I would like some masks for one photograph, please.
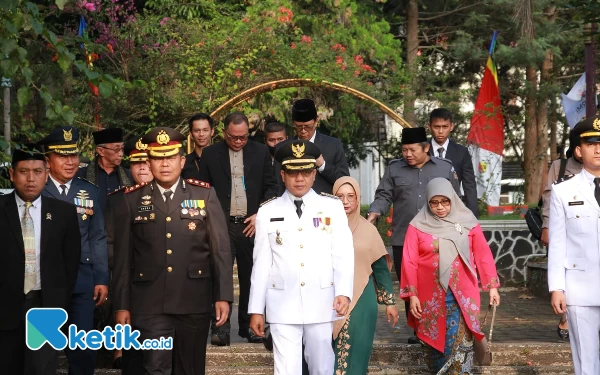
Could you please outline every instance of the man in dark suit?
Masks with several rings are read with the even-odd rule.
[[[197,113],[189,119],[189,132],[195,148],[186,157],[186,162],[182,174],[182,178],[197,178],[199,170],[203,149],[209,146],[212,142],[212,138],[214,135],[214,130],[215,124],[213,119],[207,113]]]
[[[238,317],[239,327],[238,335],[252,342],[259,343],[263,340],[249,329],[249,315],[247,314],[253,258],[253,251],[255,228],[255,219],[260,203],[276,196],[277,188],[269,151],[265,145],[249,140],[249,123],[247,117],[241,113],[234,112],[225,117],[224,140],[204,149],[200,167],[200,179],[215,187],[222,208],[228,223],[232,254],[237,262],[240,291]],[[229,345],[230,339],[230,322],[218,330],[213,326],[211,341],[214,345]]]
[[[233,286],[230,248],[224,216],[214,189],[204,182],[192,179],[181,179],[181,171],[185,163],[181,142],[186,138],[174,129],[159,127],[152,130],[142,138],[142,142],[148,144],[148,154],[151,171],[155,178],[153,182],[137,184],[127,189],[119,205],[110,209],[114,214],[114,301],[117,324],[129,324],[140,331],[140,340],[172,337],[173,350],[142,350],[144,373],[157,374],[201,375],[205,373],[206,345],[212,310],[214,309],[218,325],[225,324],[229,311],[229,305],[233,300]]]
[[[69,315],[68,325],[73,324],[80,330],[88,331],[94,329],[94,307],[104,304],[108,295],[109,277],[107,247],[103,208],[98,203],[100,194],[97,187],[91,183],[81,178],[75,178],[79,166],[77,142],[79,138],[79,129],[69,126],[55,128],[47,137],[38,142],[45,149],[49,172],[49,177],[42,192],[44,196],[64,201],[75,207],[78,214],[81,248],[80,264],[76,284],[68,311]],[[78,349],[73,350],[67,349],[65,353],[69,364],[69,374],[93,375],[96,361],[96,351],[89,349],[84,350]]]
[[[0,228],[2,228],[2,244],[0,254],[0,274],[2,278],[0,285],[0,293],[3,301],[0,305],[0,346],[2,373],[9,374],[56,375],[58,352],[47,343],[36,351],[29,350],[25,343],[25,315],[30,308],[68,308],[77,276],[81,246],[76,210],[73,206],[60,201],[40,196],[48,177],[44,154],[17,150],[13,152],[12,167],[9,171],[10,179],[14,186],[14,192],[0,197]]]
[[[323,192],[332,194],[333,185],[338,178],[345,176],[349,176],[349,169],[342,143],[339,139],[321,134],[317,130],[319,120],[315,103],[310,99],[302,99],[295,101],[292,107],[292,116],[293,124],[296,130],[297,138],[311,141],[321,150],[322,154],[317,160],[317,175],[312,189],[319,194]]]
[[[444,108],[437,108],[431,112],[428,126],[432,135],[430,151],[430,155],[435,157],[449,159],[453,165],[464,194],[462,198],[465,204],[473,213],[477,218],[479,214],[477,195],[477,189],[472,160],[467,148],[451,140],[449,136],[454,128],[454,124],[452,120],[452,113],[448,110]]]

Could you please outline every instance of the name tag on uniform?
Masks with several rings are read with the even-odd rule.
[[[146,206],[139,206],[138,208],[138,212],[142,212],[151,211],[153,210],[153,205],[150,205]]]
[[[270,220],[271,222],[284,221],[284,218],[282,217],[278,218],[271,218]]]
[[[584,205],[584,202],[582,201],[576,201],[572,202],[568,202],[568,204],[569,206],[573,206]]]

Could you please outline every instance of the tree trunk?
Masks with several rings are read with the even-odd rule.
[[[536,160],[537,155],[538,135],[538,131],[536,111],[537,111],[536,100],[536,95],[538,87],[537,70],[533,65],[526,68],[526,81],[529,86],[529,90],[526,96],[525,105],[526,109],[525,126],[524,159],[524,163],[523,167],[525,175],[525,203],[532,203],[540,200],[538,196],[541,176],[539,176]]]
[[[10,116],[11,104],[10,93],[11,87],[7,85],[4,89],[4,129],[4,135],[5,141],[10,145],[6,151],[11,156],[11,150],[10,146],[11,138],[11,120]]]
[[[409,86],[404,99],[404,111],[403,115],[406,121],[413,126],[417,125],[415,109],[416,92],[415,85],[415,80],[417,72],[417,54],[419,45],[418,34],[418,4],[417,0],[409,0],[407,10],[407,54],[406,63],[410,81]]]

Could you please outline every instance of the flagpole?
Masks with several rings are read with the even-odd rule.
[[[592,117],[596,115],[596,98],[595,65],[595,50],[594,35],[596,28],[596,24],[589,23],[585,25],[584,32],[586,36],[585,47],[585,60],[586,82],[586,117]]]

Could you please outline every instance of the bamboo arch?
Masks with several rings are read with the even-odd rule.
[[[235,106],[260,94],[279,89],[294,87],[317,87],[331,89],[350,94],[360,99],[376,104],[380,109],[403,127],[413,127],[394,111],[383,103],[368,95],[358,90],[332,82],[301,78],[295,78],[293,79],[286,79],[267,82],[248,89],[230,99],[211,112],[210,116],[216,120],[220,118]],[[191,134],[188,134],[188,154],[192,149]]]

